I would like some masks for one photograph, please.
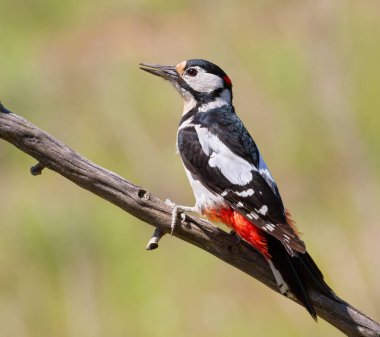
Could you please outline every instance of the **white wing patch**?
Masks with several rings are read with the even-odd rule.
[[[252,189],[248,189],[240,192],[235,192],[235,194],[241,197],[245,197],[252,196],[254,194],[254,190]]]
[[[269,223],[267,223],[263,228],[264,230],[272,232],[274,231],[275,227],[273,224]]]
[[[267,214],[268,210],[268,209],[267,205],[263,205],[258,211],[257,209],[257,212],[265,216]]]
[[[249,219],[253,220],[251,219],[256,219],[257,220],[259,218],[258,215],[253,212],[249,213],[246,215]]]
[[[195,127],[198,137],[198,138],[205,154],[210,157],[208,164],[212,167],[218,168],[225,177],[233,184],[243,186],[247,184],[252,180],[253,176],[251,172],[257,169],[247,161],[235,154],[215,135],[205,128],[198,126]]]

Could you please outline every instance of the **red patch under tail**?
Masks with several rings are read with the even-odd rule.
[[[209,220],[223,223],[234,230],[240,237],[249,243],[259,251],[263,255],[267,258],[270,258],[270,254],[268,252],[267,241],[264,234],[262,230],[257,227],[248,220],[241,214],[228,207],[229,208],[224,208],[212,210],[205,210],[204,214]]]

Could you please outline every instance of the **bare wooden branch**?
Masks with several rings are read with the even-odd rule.
[[[31,167],[30,172],[31,174],[35,176],[37,175],[41,175],[42,174],[42,170],[45,168],[39,161],[37,164]]]
[[[53,170],[83,188],[114,204],[143,221],[157,228],[163,233],[170,233],[171,217],[171,208],[147,190],[132,183],[116,174],[89,161],[61,142],[32,124],[23,118],[10,112],[0,104],[0,137],[36,159],[38,162],[37,173],[44,167]],[[177,227],[173,235],[204,250],[255,278],[278,293],[278,289],[271,272],[267,264],[260,254],[243,241],[236,243],[236,238],[205,221],[194,217],[186,216],[185,224]],[[335,301],[313,291],[310,296],[319,316],[349,336],[358,336],[371,337],[380,336],[380,325],[344,301]]]
[[[157,227],[154,232],[146,247],[146,250],[152,250],[157,249],[159,245],[158,244],[161,239],[165,234],[159,227]]]

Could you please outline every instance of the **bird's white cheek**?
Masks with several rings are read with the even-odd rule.
[[[199,92],[208,93],[223,87],[223,80],[218,76],[208,73],[197,73],[199,74],[195,77],[186,77],[185,80],[189,85],[191,88]]]

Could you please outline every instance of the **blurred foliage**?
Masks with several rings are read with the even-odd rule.
[[[140,71],[137,62],[175,64],[187,58],[206,58],[220,65],[233,78],[236,109],[257,141],[279,185],[287,207],[292,211],[311,253],[338,294],[374,318],[380,319],[379,226],[378,222],[380,151],[380,3],[372,1],[193,1],[52,1],[0,0],[0,98],[9,109],[24,116],[97,163],[120,174],[160,196],[184,204],[193,204],[193,197],[174,147],[176,131],[182,108],[180,98],[167,84]],[[341,336],[339,332],[321,320],[317,326],[303,309],[238,271],[197,249],[166,236],[157,252],[145,252],[144,247],[153,229],[47,170],[39,177],[32,177],[27,170],[35,161],[6,143],[0,141],[0,336],[71,336],[219,336]]]

